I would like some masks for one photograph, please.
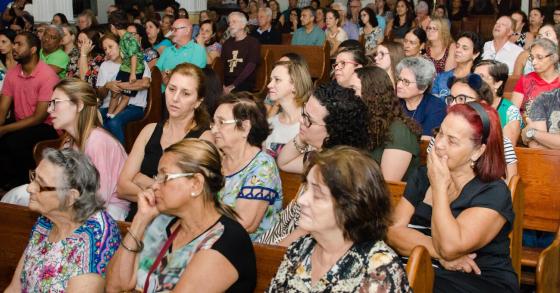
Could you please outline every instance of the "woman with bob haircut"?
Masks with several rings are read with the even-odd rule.
[[[225,185],[218,194],[220,201],[234,209],[239,216],[239,222],[250,234],[252,241],[268,230],[276,220],[278,212],[282,209],[282,188],[278,168],[273,158],[262,149],[263,143],[271,132],[266,117],[266,110],[262,102],[257,100],[253,95],[246,92],[225,95],[219,102],[210,126],[215,139],[216,146],[220,149],[222,156],[222,171],[225,177]]]
[[[510,192],[503,179],[506,174],[506,164],[504,159],[503,140],[498,114],[491,106],[483,103],[470,102],[451,106],[436,137],[434,149],[428,154],[427,167],[421,167],[407,182],[403,198],[396,207],[392,218],[393,222],[388,233],[388,243],[403,256],[408,256],[415,246],[422,245],[427,248],[436,266],[435,273],[434,292],[519,292],[517,277],[511,262],[508,233],[512,230],[514,217]]]
[[[390,196],[379,167],[371,157],[366,153],[347,146],[338,146],[333,149],[310,153],[308,162],[305,169],[304,191],[297,200],[301,210],[299,225],[310,233],[290,245],[267,292],[411,292],[404,268],[398,256],[384,241],[386,232],[390,222],[391,206]]]
[[[148,124],[142,130],[136,139],[118,181],[118,192],[120,197],[133,202],[127,220],[132,220],[136,210],[137,194],[143,190],[150,187],[154,182],[153,176],[157,176],[157,166],[165,148],[185,138],[199,138],[213,141],[213,137],[209,130],[209,116],[203,101],[206,95],[205,90],[205,77],[203,73],[197,66],[187,63],[183,63],[174,68],[170,75],[169,83],[165,91],[165,104],[169,114],[168,119],[161,122]]]
[[[297,62],[287,61],[281,61],[276,63],[271,73],[271,80],[268,86],[268,96],[272,103],[280,104],[281,111],[268,119],[272,129],[272,131],[265,141],[264,146],[265,150],[272,156],[276,158],[282,147],[297,135],[299,131],[301,118],[302,106],[307,100],[313,88],[313,83],[306,64]]]
[[[104,203],[96,194],[99,187],[99,173],[87,156],[78,150],[67,148],[60,150],[48,148],[42,152],[42,159],[36,169],[29,172],[29,183],[27,190],[30,194],[29,209],[40,214],[32,229],[28,244],[17,266],[10,284],[4,292],[83,292],[86,288],[88,292],[103,292],[105,285],[105,272],[107,264],[119,246],[120,240],[119,228],[110,215],[103,210]]]
[[[189,137],[166,148],[159,162],[158,171],[152,186],[138,194],[138,212],[134,218],[120,246],[108,266],[107,281],[107,292],[170,292],[253,292],[256,282],[256,261],[251,241],[247,233],[236,220],[237,214],[230,208],[219,201],[217,194],[224,185],[225,179],[221,172],[221,161],[218,149],[210,142]]]
[[[444,71],[450,70],[456,67],[455,56],[455,48],[456,46],[451,35],[449,26],[447,20],[440,18],[432,18],[427,27],[426,28],[427,40],[423,56],[433,62],[436,69],[436,73],[438,74]]]

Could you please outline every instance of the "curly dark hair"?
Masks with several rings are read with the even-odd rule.
[[[249,120],[251,127],[247,137],[247,141],[251,146],[262,147],[262,144],[271,132],[271,130],[266,117],[266,109],[262,101],[249,92],[239,92],[235,93],[232,93],[225,96],[220,100],[217,106],[218,107],[223,104],[232,104],[233,106],[232,113],[235,120],[237,120],[236,125],[237,128],[243,128],[242,121]]]
[[[334,203],[333,208],[336,221],[338,225],[343,231],[344,238],[357,243],[368,241],[376,242],[385,238],[388,227],[391,222],[390,216],[392,211],[390,195],[379,166],[368,153],[348,146],[339,146],[320,152],[311,152],[303,174],[308,174],[312,167],[316,166],[321,178],[330,191]]]
[[[367,66],[369,67],[356,68],[355,72],[360,80],[362,88],[362,98],[367,106],[367,110],[369,115],[368,132],[370,139],[370,144],[368,148],[373,150],[377,147],[393,141],[389,129],[391,124],[395,121],[402,121],[416,136],[419,141],[422,132],[420,127],[417,122],[406,115],[403,111],[398,97],[396,97],[394,88],[389,76],[386,71],[376,66]]]
[[[323,119],[326,125],[326,129],[328,134],[323,143],[323,148],[331,148],[337,145],[347,145],[363,149],[367,148],[369,144],[369,140],[367,128],[367,115],[366,106],[362,100],[356,96],[353,90],[339,86],[335,81],[332,81],[321,85],[314,90],[313,95],[328,112],[327,116]]]

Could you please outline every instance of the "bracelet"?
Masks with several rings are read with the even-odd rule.
[[[143,250],[139,249],[135,250],[128,247],[124,244],[124,241],[121,241],[120,246],[121,246],[127,250],[128,251],[134,253],[138,253],[142,251]]]
[[[125,249],[126,249],[132,252],[140,252],[143,250],[144,246],[144,245],[143,241],[140,241],[130,230],[130,228],[127,228],[127,231],[128,233],[133,239],[135,241],[138,248],[136,251],[132,250],[125,246],[123,245],[124,241],[121,241],[121,243]]]
[[[307,153],[308,145],[304,144],[298,144],[296,140],[296,137],[294,137],[294,139],[292,141],[296,149],[300,154],[304,154],[306,151]]]

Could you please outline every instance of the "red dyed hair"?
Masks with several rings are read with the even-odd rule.
[[[506,166],[504,154],[503,136],[498,114],[494,108],[484,103],[480,103],[487,114],[490,121],[490,128],[487,140],[485,151],[477,161],[474,170],[476,175],[484,182],[491,182],[505,177],[506,173]],[[448,108],[448,114],[454,114],[463,117],[471,126],[473,130],[473,140],[477,146],[482,144],[483,129],[482,120],[477,112],[467,104],[458,104]]]

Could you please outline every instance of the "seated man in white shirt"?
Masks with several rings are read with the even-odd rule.
[[[509,41],[509,38],[513,32],[514,22],[510,16],[502,16],[497,20],[493,30],[493,40],[485,43],[483,52],[482,59],[487,60],[495,60],[506,64],[509,69],[509,76],[513,73],[515,62],[518,56],[524,49]]]

